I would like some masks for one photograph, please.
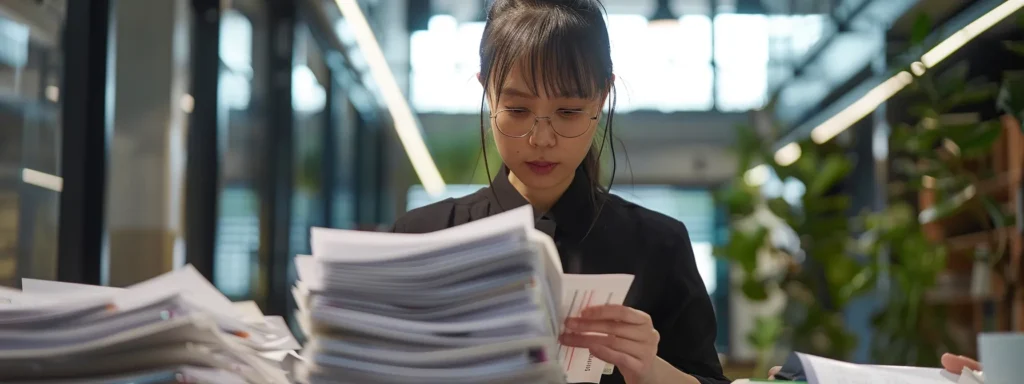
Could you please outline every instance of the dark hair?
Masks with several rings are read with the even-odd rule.
[[[487,20],[480,46],[481,78],[484,89],[481,105],[480,123],[482,148],[486,151],[484,120],[485,101],[492,85],[502,85],[517,65],[523,75],[530,77],[526,83],[533,94],[539,94],[541,90],[553,97],[593,98],[606,93],[609,98],[609,108],[605,122],[605,129],[600,144],[595,141],[581,165],[589,178],[594,202],[603,201],[614,179],[615,165],[615,152],[612,144],[612,179],[607,188],[601,185],[600,160],[605,144],[612,135],[615,100],[615,92],[609,39],[604,17],[604,9],[599,0],[494,0],[487,13]],[[537,84],[540,73],[544,84]],[[487,158],[484,151],[485,168]]]

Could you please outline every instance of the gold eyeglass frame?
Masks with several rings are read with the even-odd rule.
[[[507,108],[498,111],[490,115],[492,125],[498,132],[507,137],[514,138],[523,138],[529,136],[534,132],[539,121],[543,119],[548,121],[549,126],[551,126],[553,132],[557,135],[564,138],[574,138],[582,136],[592,129],[595,124],[594,122],[598,121],[600,116],[600,112],[589,118],[590,124],[587,129],[582,131],[580,134],[573,136],[564,135],[557,130],[550,116],[539,116],[532,111],[526,110],[528,112],[534,117],[534,121],[530,130],[519,136],[508,134],[501,130],[496,121],[498,114],[509,111],[524,111],[520,109],[511,108]]]

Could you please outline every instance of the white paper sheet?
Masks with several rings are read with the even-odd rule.
[[[960,378],[957,384],[985,384],[985,379],[983,373],[981,372],[971,370],[970,368],[964,367],[960,376]]]
[[[562,276],[562,298],[559,316],[561,325],[569,317],[577,317],[583,309],[594,306],[610,304],[622,304],[634,279],[633,275],[620,274],[598,275],[587,275],[567,274]],[[568,382],[583,383],[581,382],[598,383],[606,370],[608,364],[595,357],[586,349],[570,347],[560,347],[558,353]]]
[[[93,294],[114,294],[124,290],[120,288],[63,282],[26,278],[22,278],[22,291],[28,294],[32,294],[63,295],[68,294],[72,295]]]
[[[243,319],[244,317],[232,304],[232,302],[198,272],[193,266],[189,264],[175,270],[128,287],[131,294],[116,296],[116,304],[119,308],[126,309],[136,308],[149,302],[148,298],[168,292],[179,292],[184,297],[212,313],[236,319]]]
[[[816,356],[798,353],[800,359],[808,378],[808,382],[812,384],[944,384],[957,383],[959,377],[937,368],[924,368],[862,365],[839,361]]]
[[[243,316],[242,320],[249,322],[253,322],[262,323],[264,320],[264,315],[258,306],[254,301],[242,301],[231,303],[235,310]]]
[[[451,246],[452,244],[467,243],[521,229],[524,238],[533,229],[534,221],[532,208],[525,206],[501,214],[475,221],[473,225],[463,225],[425,234],[404,234],[382,233],[321,228],[311,228],[311,248],[315,257],[350,262],[369,262],[394,260]],[[339,248],[345,250],[343,254],[338,252]]]

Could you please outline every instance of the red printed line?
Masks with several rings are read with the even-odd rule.
[[[582,305],[578,307],[578,309],[576,317],[578,317],[582,310],[588,307],[592,298],[594,291],[589,289],[585,294],[582,303]],[[574,354],[576,348],[572,347],[570,351],[568,365],[566,369],[567,371],[570,370],[573,362]]]

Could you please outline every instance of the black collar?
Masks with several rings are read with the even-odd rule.
[[[539,212],[537,218],[537,228],[554,237],[556,222],[558,231],[572,236],[581,238],[590,230],[596,209],[602,197],[599,193],[592,191],[590,178],[581,165],[576,171],[572,183],[554,205],[549,212]],[[518,192],[508,179],[509,170],[504,164],[492,182],[493,198],[496,198],[501,211],[517,208],[528,204],[527,200]]]

